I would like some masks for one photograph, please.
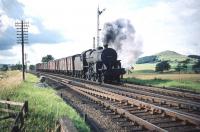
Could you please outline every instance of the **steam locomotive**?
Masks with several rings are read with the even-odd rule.
[[[71,56],[51,61],[50,61],[46,63],[42,63],[36,64],[36,71],[49,72],[60,73],[75,77],[76,77],[99,82],[120,82],[120,78],[121,79],[123,74],[125,74],[125,69],[121,67],[121,63],[120,60],[117,60],[117,53],[114,49],[110,48],[109,49],[107,45],[104,45],[104,49],[103,47],[99,47],[96,49],[90,49],[85,51],[80,54],[78,54]]]

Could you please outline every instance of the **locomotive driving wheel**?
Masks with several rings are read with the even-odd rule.
[[[96,81],[96,74],[93,74],[92,79],[92,81]]]

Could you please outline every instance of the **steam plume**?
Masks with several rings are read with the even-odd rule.
[[[142,53],[141,51],[142,45],[142,41],[136,37],[136,32],[129,20],[125,19],[119,19],[111,23],[106,23],[104,24],[103,33],[103,38],[102,40],[104,45],[108,45],[108,46],[113,48],[118,52],[118,56],[121,61],[122,59],[122,65],[125,67],[130,67]]]

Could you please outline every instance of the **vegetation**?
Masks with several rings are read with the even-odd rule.
[[[192,66],[194,67],[192,67],[195,72],[196,73],[200,73],[200,60],[197,61],[199,62],[197,62]]]
[[[136,61],[136,64],[140,64],[149,63],[153,63],[158,61],[157,56],[153,55],[151,56],[147,56],[140,58]]]
[[[1,69],[3,71],[8,71],[8,65],[4,64]]]
[[[193,64],[197,59],[198,58],[200,57],[196,55],[194,55],[188,56],[188,57],[184,55],[182,55],[173,51],[167,51],[169,50],[165,51],[164,51],[154,55],[142,57],[137,60],[136,63],[137,64],[153,63],[155,63],[163,61],[168,61],[170,63],[176,63],[187,60],[191,61]]]
[[[182,71],[187,71],[189,63],[190,63],[190,59],[186,59],[186,60],[178,62],[177,66],[175,67],[175,71],[179,72],[180,73]]]
[[[17,65],[12,65],[11,68],[11,70],[21,70],[22,68],[22,64],[15,64]]]
[[[167,61],[163,61],[161,62],[157,64],[156,63],[155,71],[158,72],[163,72],[165,70],[169,71],[167,70],[169,70],[171,66],[170,65]]]
[[[126,81],[127,80],[137,84],[146,85],[150,85],[163,87],[173,87],[189,89],[193,90],[200,91],[200,75],[194,73],[200,73],[200,59],[199,61],[200,56],[196,55],[185,56],[175,52],[171,51],[165,51],[151,56],[143,57],[138,59],[137,64],[134,64],[134,70],[132,70],[124,76]],[[163,74],[161,74],[155,71],[158,71],[162,73]],[[163,73],[161,72],[166,71]]]
[[[43,57],[42,58],[42,62],[48,62],[55,59],[54,58],[52,55],[48,55]]]
[[[159,52],[161,53],[155,54],[157,55],[159,60],[162,61],[174,62],[178,62],[186,60],[187,59],[191,59],[187,57],[187,56],[179,54],[179,53],[172,51],[166,50],[168,51]]]
[[[29,68],[31,70],[35,70],[35,65],[30,65]]]
[[[159,78],[155,77],[158,74],[154,75],[150,75],[148,76],[144,75],[136,78],[132,77],[125,78],[124,80],[125,80],[132,83],[140,85],[156,86],[159,87],[168,87],[181,88],[190,90],[198,92],[200,92],[200,77],[195,74],[191,75],[185,75],[175,74],[175,76],[172,74],[166,74],[168,75],[163,74],[159,74],[158,77]],[[163,75],[163,79],[162,77],[161,75]]]
[[[189,55],[188,57],[196,59],[199,59],[200,61],[200,56],[198,55]]]
[[[51,88],[40,88],[35,85],[36,82],[38,82],[38,79],[34,76],[30,74],[27,74],[26,79],[28,79],[24,82],[21,82],[21,73],[19,72],[13,71],[8,74],[12,73],[6,80],[2,81],[0,81],[1,88],[0,89],[0,99],[4,99],[9,98],[14,101],[18,101],[23,102],[26,100],[30,101],[29,102],[29,114],[27,119],[25,123],[26,129],[26,131],[35,131],[39,132],[48,131],[54,131],[57,119],[63,116],[66,116],[70,118],[74,123],[76,128],[80,131],[89,131],[89,129],[86,125],[84,121],[80,118],[76,111],[66,104],[63,101],[59,96],[57,96],[55,91]]]
[[[133,73],[140,74],[147,73],[147,74],[151,73],[155,73],[156,65],[157,64],[163,61],[168,61],[168,62],[170,65],[171,66],[168,72],[174,73],[172,72],[185,73],[198,73],[198,68],[193,68],[196,63],[197,63],[200,56],[196,55],[190,55],[188,56],[182,55],[178,53],[171,51],[165,51],[154,55],[150,56],[143,57],[138,59],[138,60],[134,66],[134,70],[129,70],[130,72],[128,73]]]

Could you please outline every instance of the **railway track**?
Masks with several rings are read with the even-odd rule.
[[[56,81],[65,85],[70,85],[72,89],[82,95],[87,97],[96,103],[102,105],[113,113],[119,115],[119,122],[125,127],[127,131],[131,131],[135,130],[142,131],[148,130],[157,131],[200,131],[200,122],[199,118],[196,118],[192,113],[192,115],[180,110],[184,108],[190,110],[191,107],[194,110],[195,108],[198,113],[199,107],[199,104],[190,102],[185,103],[183,100],[178,102],[174,100],[165,99],[163,100],[160,98],[148,95],[137,94],[132,92],[129,92],[115,88],[111,88],[103,86],[98,86],[90,84],[86,84],[81,82],[77,82],[64,78],[61,76],[59,77],[54,75],[44,74],[43,75],[52,80]],[[170,108],[163,107],[167,104],[169,106],[175,106],[178,108],[177,110]],[[186,105],[188,107],[182,107]],[[153,103],[147,102],[152,101]]]
[[[115,86],[117,85],[103,84],[99,85],[99,83],[88,81],[71,77],[67,77],[63,75],[57,74],[56,75],[58,76],[69,79],[74,80],[79,82],[87,82],[87,85],[84,83],[84,86],[87,87],[93,87],[93,85],[91,84],[97,85],[101,88],[99,89],[105,89],[111,92],[113,92],[119,94],[139,100],[159,106],[161,106],[165,108],[169,108],[174,110],[179,111],[184,114],[186,114],[200,118],[200,99],[199,102],[195,102],[198,100],[194,99],[196,100],[186,98],[186,100],[184,97],[180,98],[174,97],[169,95],[165,95],[156,93],[153,93],[148,91],[140,90],[131,87]],[[193,96],[197,96],[199,95],[194,95],[193,93]],[[56,74],[52,74],[50,75],[54,75]]]

